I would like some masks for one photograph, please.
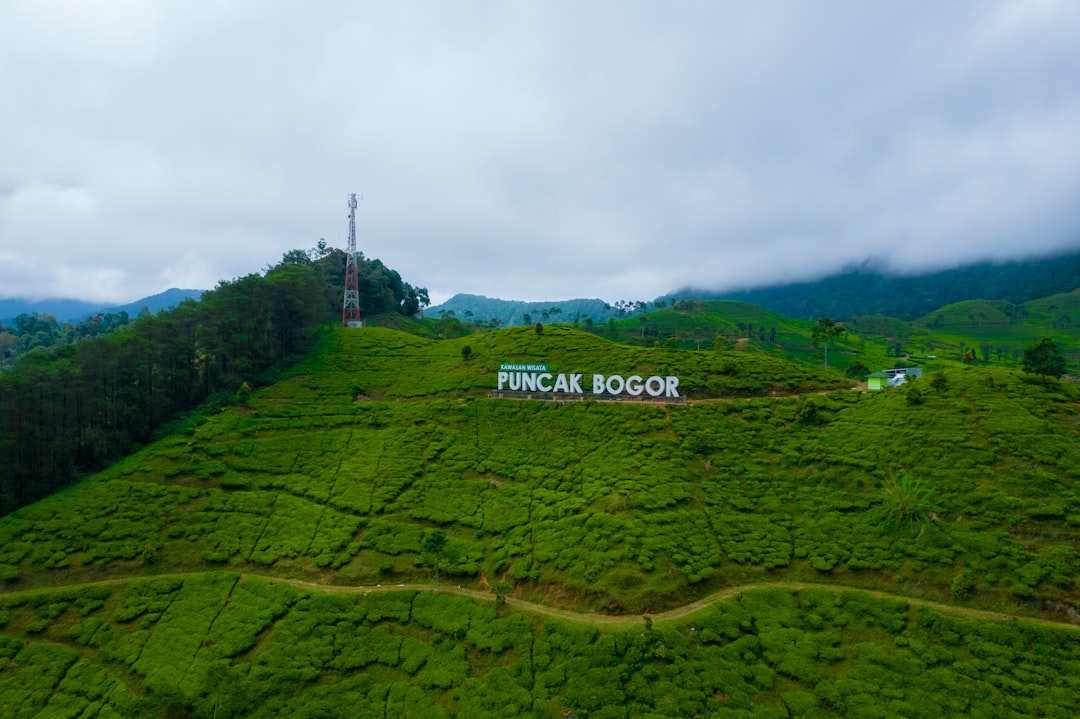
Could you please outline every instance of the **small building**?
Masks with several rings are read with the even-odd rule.
[[[872,373],[867,376],[867,389],[871,391],[878,391],[883,389],[887,386],[888,380],[888,375],[880,371]]]
[[[868,390],[880,390],[890,387],[895,387],[903,384],[907,381],[908,377],[917,378],[922,376],[922,368],[893,368],[873,373],[867,376],[867,380]]]

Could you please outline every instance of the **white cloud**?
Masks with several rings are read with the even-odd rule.
[[[991,256],[1004,258],[1080,245],[1080,217],[1074,207],[1080,183],[1080,96],[1074,80],[1080,73],[1080,5],[1048,2],[958,2],[939,7],[858,3],[545,3],[527,4],[196,2],[14,0],[0,7],[0,254],[17,259],[0,265],[0,294],[52,292],[92,299],[132,300],[176,284],[205,286],[262,268],[290,248],[345,242],[347,192],[365,193],[357,218],[360,246],[439,298],[459,291],[535,300],[590,295],[647,299],[688,284],[717,287],[812,277],[876,256],[907,272]]]

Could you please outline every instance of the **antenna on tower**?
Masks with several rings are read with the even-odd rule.
[[[360,314],[358,279],[355,214],[357,206],[357,195],[353,192],[349,197],[349,234],[347,254],[342,322],[342,326],[353,328],[362,327],[363,323]]]

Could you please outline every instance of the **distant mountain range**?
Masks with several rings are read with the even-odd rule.
[[[1066,254],[1009,262],[982,262],[922,275],[893,276],[865,267],[854,268],[813,282],[794,283],[723,292],[687,287],[648,303],[648,309],[680,299],[728,299],[748,302],[795,319],[815,319],[826,316],[844,322],[856,316],[883,315],[911,322],[944,306],[966,300],[1002,300],[1018,304],[1080,288],[1080,251]],[[459,293],[440,305],[427,308],[424,316],[435,317],[450,313],[459,320],[485,324],[495,321],[501,326],[514,326],[529,322],[571,322],[576,318],[590,318],[596,323],[629,316],[646,305],[614,307],[597,298],[530,302],[499,299]],[[0,321],[7,322],[22,313],[50,313],[60,321],[79,321],[99,312],[125,312],[134,317],[144,306],[152,313],[172,307],[188,297],[199,299],[204,290],[173,288],[119,307],[62,298],[31,301],[22,299],[0,299]]]
[[[9,322],[20,314],[52,314],[60,322],[77,322],[99,313],[113,313],[126,312],[133,318],[145,307],[152,313],[175,306],[188,297],[199,300],[204,290],[171,288],[163,292],[127,304],[118,306],[68,299],[55,299],[29,300],[14,298],[0,298],[0,322]]]
[[[822,317],[845,321],[859,315],[883,315],[909,321],[920,318],[946,305],[965,300],[1002,300],[1017,304],[1071,291],[1080,288],[1080,252],[1009,262],[982,262],[917,276],[892,276],[864,268],[853,269],[812,282],[795,283],[720,293],[690,288],[677,291],[662,299],[728,299],[748,302],[792,318],[813,320]]]
[[[581,318],[590,317],[596,322],[627,317],[640,309],[650,309],[682,299],[727,299],[744,301],[794,319],[816,319],[824,316],[845,322],[856,316],[883,315],[907,321],[915,320],[947,305],[966,300],[1003,300],[1018,304],[1080,289],[1080,252],[1026,260],[1006,262],[981,262],[932,273],[910,276],[892,276],[864,267],[849,270],[811,282],[794,283],[723,292],[685,288],[648,303],[646,307],[615,308],[598,299],[581,299],[545,302],[525,302],[465,294],[455,295],[444,303],[425,310],[425,316],[436,317],[451,312],[459,320],[486,323],[495,318],[505,326],[523,325],[526,313],[532,321],[569,322],[580,313]]]
[[[539,322],[572,322],[576,319],[590,318],[595,322],[602,322],[610,318],[627,317],[627,311],[616,308],[599,299],[577,299],[546,302],[529,302],[498,299],[472,294],[457,294],[442,304],[425,309],[424,314],[428,317],[440,317],[442,313],[451,314],[460,321],[487,324],[494,320],[506,327]]]

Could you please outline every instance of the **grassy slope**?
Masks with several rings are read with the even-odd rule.
[[[1000,301],[970,300],[948,305],[908,325],[905,344],[913,352],[921,354],[937,354],[940,360],[959,360],[965,349],[973,349],[980,360],[986,361],[984,350],[988,349],[992,352],[991,363],[1019,367],[1023,351],[1043,337],[1051,337],[1059,344],[1070,365],[1075,366],[1080,359],[1080,346],[1077,342],[1074,322],[1080,324],[1080,289],[1073,292],[1054,296],[1016,306]]]
[[[722,349],[755,352],[787,359],[816,368],[823,363],[823,349],[812,344],[811,335],[814,322],[791,319],[752,304],[730,300],[689,300],[676,303],[672,308],[640,313],[631,318],[616,321],[611,325],[596,325],[592,329],[597,335],[617,342],[649,347],[674,339],[680,348],[702,350],[713,348],[718,338]],[[870,367],[891,367],[897,359],[888,355],[889,348],[884,341],[866,340],[853,332],[830,343],[830,367],[842,370],[857,357]]]
[[[856,317],[846,324],[850,332],[830,343],[829,366],[842,371],[856,360],[873,370],[902,365],[922,366],[926,371],[961,366],[965,350],[972,349],[981,364],[1018,368],[1023,351],[1046,335],[1057,340],[1071,367],[1080,363],[1080,345],[1076,341],[1075,327],[1080,325],[1080,290],[1015,306],[1003,301],[970,300],[947,305],[912,323],[883,316]],[[810,338],[814,322],[795,320],[745,302],[726,300],[685,300],[669,308],[640,313],[625,319],[594,325],[590,331],[603,338],[646,348],[673,340],[683,349],[709,349],[719,336],[722,347],[764,353],[816,367],[823,362],[823,348],[814,346]],[[421,332],[432,337],[432,320]],[[413,331],[400,324],[396,328]]]
[[[840,391],[796,397],[745,396],[836,386],[766,355],[626,348],[562,328],[519,328],[441,343],[375,328],[331,334],[295,375],[191,431],[168,438],[70,489],[0,521],[0,573],[18,593],[0,599],[0,650],[11,662],[0,678],[1,714],[33,716],[40,707],[64,716],[163,715],[167,703],[202,716],[323,713],[504,716],[508,705],[538,716],[559,716],[570,706],[582,716],[709,714],[827,716],[886,710],[902,717],[945,706],[962,715],[1004,708],[1075,714],[1077,634],[1033,625],[988,626],[856,592],[758,590],[654,630],[598,629],[430,592],[330,595],[253,574],[350,586],[431,581],[422,537],[439,527],[451,538],[441,567],[451,583],[483,588],[496,579],[511,580],[516,596],[574,609],[638,614],[676,606],[724,588],[763,581],[820,582],[951,602],[1015,614],[1070,619],[1077,605],[1075,544],[1080,511],[1077,391],[1069,385],[1042,385],[1005,370],[953,369],[939,391],[926,383],[876,396]],[[484,399],[499,361],[544,360],[556,371],[675,372],[697,395],[725,397],[678,407],[588,403],[560,405]],[[907,469],[934,492],[926,521],[893,528],[875,520],[892,474]],[[111,578],[119,583],[61,590],[50,587]],[[176,571],[208,573],[138,581],[135,577]],[[460,349],[468,342],[476,356],[463,362]],[[357,386],[376,401],[353,401]]]

